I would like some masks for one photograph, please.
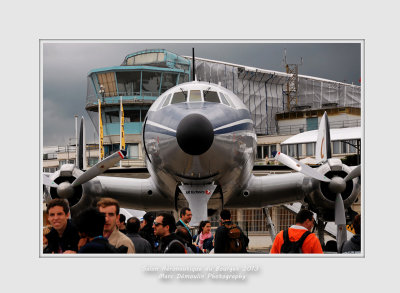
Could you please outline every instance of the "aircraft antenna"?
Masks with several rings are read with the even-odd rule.
[[[193,70],[192,70],[193,72],[192,81],[195,81],[196,80],[195,71],[195,52],[193,47],[192,50],[192,58]]]

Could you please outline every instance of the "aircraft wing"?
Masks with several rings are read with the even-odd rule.
[[[252,175],[246,188],[239,196],[234,197],[226,203],[226,207],[246,207],[251,208],[264,207],[269,205],[273,205],[292,202],[302,200],[305,195],[305,190],[306,182],[308,182],[307,177],[301,173],[289,173],[287,174],[281,174],[262,176],[256,176]]]
[[[88,181],[88,186],[84,186],[84,192],[90,196],[103,197],[110,196],[119,201],[120,205],[130,209],[141,210],[153,210],[174,209],[174,203],[171,199],[160,193],[154,184],[152,178],[143,179],[133,178],[128,178],[109,176],[98,176],[97,178],[89,182]]]

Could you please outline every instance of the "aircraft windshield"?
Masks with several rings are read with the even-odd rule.
[[[196,90],[184,91],[181,89],[174,93],[169,94],[168,96],[164,98],[161,108],[173,104],[181,103],[186,102],[202,102],[221,103],[226,105],[230,107],[236,108],[230,99],[228,95],[221,92],[206,90]]]
[[[191,90],[190,93],[189,102],[200,102],[202,101],[201,92],[200,90]]]
[[[204,101],[207,102],[209,102],[220,103],[219,96],[218,98],[218,93],[214,91],[204,91],[203,93],[204,97]]]
[[[230,104],[227,99],[223,93],[220,93],[221,100],[223,104],[230,106]]]
[[[170,101],[172,94],[169,94],[165,100],[162,107],[164,107],[168,105]]]
[[[186,101],[187,93],[187,91],[181,91],[179,92],[175,92],[173,95],[171,102],[171,104],[181,103]]]

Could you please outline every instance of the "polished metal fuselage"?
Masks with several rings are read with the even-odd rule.
[[[213,183],[221,187],[225,202],[242,191],[249,180],[254,162],[256,146],[256,136],[250,114],[247,109],[236,109],[222,104],[203,102],[195,103],[181,103],[167,106],[157,111],[149,111],[143,127],[144,151],[146,155],[147,167],[156,186],[166,196],[172,199],[175,195],[176,188],[178,184],[201,185]],[[181,120],[193,113],[205,116],[211,123],[214,130],[214,139],[210,148],[204,153],[200,155],[190,155],[186,153],[179,147],[176,137],[176,129]]]

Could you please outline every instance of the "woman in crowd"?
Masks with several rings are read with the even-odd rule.
[[[211,232],[211,225],[210,221],[202,221],[199,226],[199,232],[195,240],[195,244],[198,245],[201,250],[208,253],[212,250],[214,246],[213,242],[214,238]]]

